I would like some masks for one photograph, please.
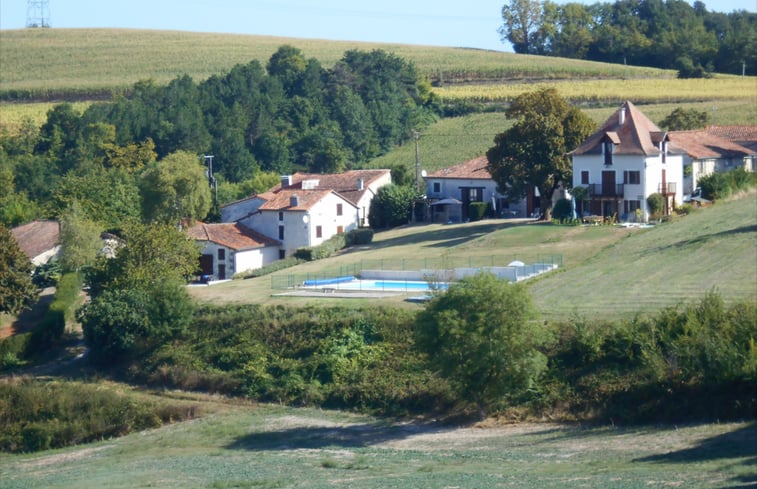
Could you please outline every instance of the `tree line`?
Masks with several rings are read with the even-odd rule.
[[[95,103],[81,113],[68,103],[53,107],[40,129],[30,122],[17,133],[0,133],[0,183],[7,192],[0,197],[0,222],[12,226],[40,217],[57,217],[76,200],[90,218],[112,228],[130,217],[152,220],[156,215],[182,211],[184,216],[205,218],[201,211],[194,215],[176,206],[203,210],[205,197],[166,199],[166,192],[181,185],[178,171],[206,181],[199,155],[211,155],[221,203],[271,187],[279,175],[299,170],[316,173],[335,172],[357,167],[410,138],[412,130],[431,122],[440,111],[429,84],[410,62],[379,49],[371,52],[348,51],[332,69],[326,69],[315,59],[307,59],[297,48],[282,45],[263,67],[257,60],[197,83],[186,75],[177,77],[164,87],[149,81],[138,82],[127,92],[106,103]],[[183,182],[191,188],[196,183]]]
[[[599,2],[589,5],[574,2],[558,4],[549,0],[512,0],[502,8],[503,23],[499,30],[503,42],[509,42],[516,53],[563,57],[679,70],[680,77],[703,77],[709,72],[740,74],[744,71],[751,75],[757,74],[757,14],[742,10],[730,13],[710,12],[702,1],[695,1],[693,6],[683,0],[620,0],[613,3]]]

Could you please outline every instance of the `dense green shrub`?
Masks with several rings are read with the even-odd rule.
[[[374,235],[373,229],[367,228],[359,228],[351,231],[347,233],[346,238],[346,246],[363,245],[369,244],[372,242]]]
[[[757,185],[757,174],[748,172],[742,168],[738,168],[727,172],[718,172],[702,177],[697,180],[697,184],[702,190],[702,197],[711,200],[720,200],[725,199],[737,192]]]
[[[131,432],[159,426],[163,423],[185,419],[194,415],[197,408],[191,407],[150,402],[104,388],[99,385],[74,382],[47,382],[22,379],[0,384],[0,451],[17,453],[44,450],[78,444],[100,439],[124,435]]]
[[[468,213],[470,221],[479,221],[484,218],[489,208],[489,204],[485,202],[471,202],[468,209]]]
[[[346,246],[346,238],[344,234],[337,234],[321,244],[317,246],[297,249],[295,253],[296,258],[307,261],[313,261],[327,258],[333,255],[338,251],[342,249]]]
[[[43,318],[35,327],[30,340],[28,352],[33,353],[42,352],[54,344],[63,336],[67,322],[73,321],[75,317],[75,312],[81,300],[81,292],[83,281],[83,276],[75,271],[63,275],[59,281],[54,298]]]
[[[0,340],[0,370],[9,369],[13,368],[22,364],[23,360],[27,353],[32,336],[32,332],[14,335]]]
[[[572,218],[572,205],[569,199],[562,198],[557,201],[554,206],[552,210],[552,217],[555,219],[562,221],[562,220]]]
[[[55,286],[61,278],[62,273],[59,261],[54,259],[48,262],[48,263],[37,266],[34,270],[32,279],[34,284],[35,285],[40,288]]]
[[[649,208],[651,218],[654,219],[660,218],[664,210],[665,198],[662,194],[658,193],[652,193],[647,198],[647,204]]]

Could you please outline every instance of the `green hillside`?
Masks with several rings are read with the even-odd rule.
[[[75,91],[85,95],[93,92],[125,88],[140,80],[149,79],[162,83],[186,73],[197,81],[228,70],[235,65],[257,60],[264,64],[280,45],[289,44],[301,49],[306,57],[316,57],[325,67],[331,67],[349,49],[369,50],[380,49],[392,52],[415,63],[421,72],[443,84],[452,82],[500,79],[530,79],[672,77],[671,71],[566,59],[541,57],[457,47],[441,47],[303,39],[265,36],[123,29],[25,29],[0,31],[0,56],[3,66],[0,76],[0,94],[11,91],[32,92],[38,95]]]
[[[628,229],[611,226],[561,226],[523,221],[492,220],[453,225],[438,224],[411,226],[377,233],[373,244],[332,258],[308,263],[279,272],[274,276],[338,275],[357,263],[396,269],[418,269],[424,261],[444,260],[464,266],[470,261],[479,264],[493,258],[498,264],[515,258],[530,263],[542,255],[560,255],[563,259],[563,268],[532,282],[529,288],[544,319],[564,319],[573,314],[610,319],[630,317],[639,312],[653,312],[663,307],[700,300],[708,290],[715,288],[727,300],[757,300],[757,201],[752,194],[736,200],[720,203],[669,223],[646,229]],[[320,298],[273,297],[272,278],[266,276],[249,280],[237,280],[208,287],[191,288],[192,295],[200,301],[218,304],[232,303],[341,304],[375,304],[375,300]],[[386,305],[403,305],[403,297],[382,299]]]

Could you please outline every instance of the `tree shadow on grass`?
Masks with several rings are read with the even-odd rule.
[[[722,231],[698,236],[676,242],[669,245],[658,247],[658,252],[670,247],[677,248],[685,248],[691,246],[699,246],[713,239],[742,234],[747,234],[757,232],[757,225],[746,225]]]
[[[379,249],[410,244],[420,241],[431,242],[433,247],[451,247],[459,245],[495,231],[517,226],[525,225],[519,221],[490,220],[488,221],[481,221],[467,225],[452,225],[417,233],[407,236],[402,236],[372,243],[369,249]]]
[[[333,448],[360,448],[372,446],[391,441],[401,440],[420,433],[441,432],[447,430],[437,425],[416,423],[410,424],[387,424],[385,421],[341,426],[319,426],[297,427],[278,430],[270,430],[246,434],[238,438],[226,447],[237,450],[268,451]]]
[[[753,487],[757,486],[757,422],[752,422],[739,429],[703,440],[693,447],[672,452],[635,459],[634,462],[673,463],[695,463],[721,459],[744,459],[733,462],[735,464],[753,467],[751,474],[733,477],[729,482],[733,485],[727,486],[734,489],[739,488]]]

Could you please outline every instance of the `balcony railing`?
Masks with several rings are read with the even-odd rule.
[[[588,189],[590,197],[623,197],[624,193],[624,185],[622,184],[607,185],[597,184],[589,184]]]
[[[658,193],[662,194],[663,195],[671,195],[676,193],[676,183],[674,182],[668,182],[664,184],[662,183],[661,182],[658,186]]]

